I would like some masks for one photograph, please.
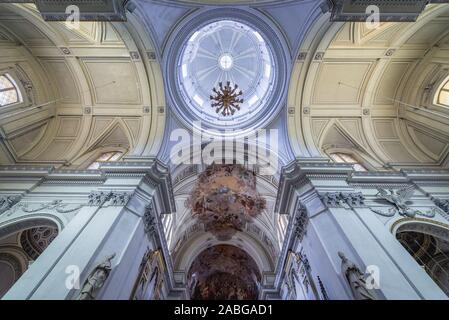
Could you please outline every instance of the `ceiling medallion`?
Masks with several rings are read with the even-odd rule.
[[[237,231],[241,231],[244,227],[246,223],[250,222],[266,208],[266,201],[259,194],[256,189],[256,176],[254,172],[247,169],[241,165],[227,164],[211,164],[204,172],[199,175],[198,182],[191,195],[187,203],[191,209],[193,216],[197,217],[199,221],[203,223],[206,231],[210,231],[219,240],[229,240]]]
[[[234,114],[236,110],[240,110],[240,104],[244,102],[243,98],[238,98],[243,95],[242,89],[237,93],[238,86],[236,83],[232,88],[230,81],[228,81],[224,87],[222,82],[219,82],[219,87],[218,89],[214,87],[212,91],[213,91],[215,95],[210,95],[211,105],[212,108],[216,108],[216,113],[220,113],[224,116],[229,116]]]

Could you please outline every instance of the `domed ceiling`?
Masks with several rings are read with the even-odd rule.
[[[247,25],[231,20],[220,20],[206,25],[193,33],[186,43],[178,65],[178,79],[184,100],[191,106],[191,110],[197,118],[210,124],[218,124],[222,126],[227,126],[243,123],[266,106],[267,101],[273,91],[274,73],[274,64],[271,52],[266,42],[260,33]],[[238,91],[242,91],[243,102],[238,110],[233,115],[227,116],[211,107],[210,97],[213,88],[218,87],[219,83],[226,84],[228,81],[232,87],[238,85]]]

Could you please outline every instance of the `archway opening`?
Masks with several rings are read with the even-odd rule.
[[[414,230],[407,229],[405,225],[403,229],[399,228],[396,237],[401,244],[444,292],[449,296],[449,240],[438,236],[442,232],[430,232],[428,233],[415,227]],[[427,226],[427,228],[435,229],[439,229],[441,228]]]
[[[254,260],[243,250],[235,246],[227,245],[218,245],[209,248],[200,253],[193,262],[188,273],[188,282],[191,300],[254,300],[258,298],[261,278],[260,272]]]
[[[34,261],[38,259],[43,252],[58,235],[58,228],[54,223],[37,220],[39,224],[35,227],[27,228],[27,223],[19,224],[16,227],[12,226],[9,230],[14,232],[9,232],[3,235],[0,229],[0,298],[2,298],[13,286],[25,272]]]

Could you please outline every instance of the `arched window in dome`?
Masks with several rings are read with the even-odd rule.
[[[119,151],[114,151],[110,152],[102,153],[95,161],[91,163],[87,169],[97,169],[100,167],[101,163],[107,162],[111,162],[120,160],[123,155],[123,152]]]
[[[0,75],[0,106],[2,107],[22,102],[22,97],[19,90],[17,85],[12,77],[7,73]]]
[[[449,77],[447,78],[446,79],[444,84],[441,88],[437,93],[437,103],[441,105],[443,105],[449,107]]]
[[[352,155],[345,153],[331,153],[330,156],[334,162],[339,163],[348,163],[353,164],[353,167],[355,171],[367,171],[367,169],[356,160]]]

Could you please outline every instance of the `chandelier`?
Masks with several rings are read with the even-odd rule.
[[[210,95],[211,107],[216,108],[216,113],[220,113],[224,116],[229,116],[234,114],[236,110],[240,110],[240,105],[244,100],[238,97],[243,95],[242,89],[237,93],[238,86],[236,83],[233,88],[228,80],[226,84],[224,87],[222,82],[219,83],[219,88],[213,88],[214,95]]]

